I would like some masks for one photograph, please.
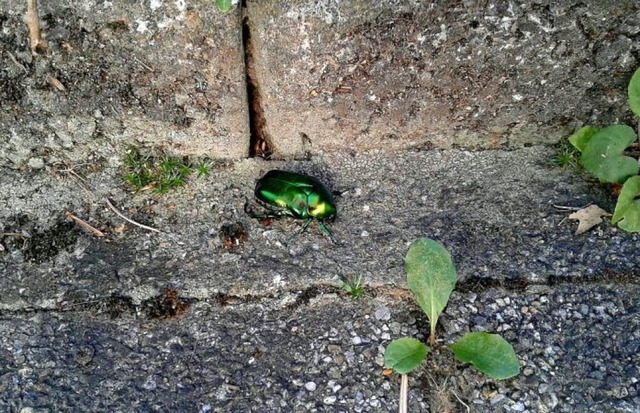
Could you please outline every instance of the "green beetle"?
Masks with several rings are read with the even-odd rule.
[[[255,196],[259,203],[269,210],[269,213],[260,215],[247,210],[247,206],[245,203],[245,211],[254,218],[274,218],[288,216],[297,219],[306,219],[300,233],[304,232],[313,220],[317,220],[322,231],[333,241],[333,237],[323,221],[335,219],[337,211],[332,193],[319,181],[315,178],[307,175],[281,170],[271,170],[256,182]]]

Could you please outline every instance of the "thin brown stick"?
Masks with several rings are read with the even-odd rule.
[[[36,55],[38,52],[46,51],[46,43],[42,39],[40,35],[39,15],[37,5],[37,0],[27,0],[27,23],[29,31],[29,36],[32,54]]]
[[[470,411],[470,407],[459,397],[455,391],[451,390],[452,393],[460,403],[464,406],[465,406],[467,413],[471,412]]]
[[[565,206],[561,205],[555,205],[554,203],[553,207],[560,210],[573,211],[578,211],[587,207],[591,205],[593,203],[589,203],[584,206],[580,207]]]
[[[63,93],[67,91],[65,86],[56,78],[52,75],[47,73],[46,78],[47,82],[57,89],[58,91],[63,92]]]
[[[92,226],[85,221],[79,218],[73,214],[69,211],[66,211],[65,214],[66,217],[70,218],[76,223],[82,227],[86,230],[92,233],[96,236],[100,238],[105,236],[105,234]]]
[[[23,233],[12,233],[8,232],[10,233],[0,233],[0,236],[10,236],[21,237],[30,238],[30,235]]]
[[[106,203],[109,208],[121,218],[128,222],[132,224],[140,227],[147,230],[160,233],[161,231],[157,229],[144,225],[132,220],[132,219],[128,218],[119,212],[112,204],[109,200],[108,198],[105,198]]]
[[[399,413],[407,413],[408,401],[408,374],[402,374],[401,377],[400,395],[399,406]]]
[[[5,51],[9,57],[12,62],[17,66],[22,69],[25,73],[28,73],[28,71],[25,67],[25,66],[18,62],[14,55],[9,51]]]
[[[153,69],[149,66],[136,57],[134,57],[134,60],[138,63],[143,67],[148,70],[153,72]]]

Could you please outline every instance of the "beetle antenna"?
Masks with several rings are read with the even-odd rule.
[[[347,193],[352,191],[353,189],[354,188],[349,188],[341,191],[335,190],[332,191],[332,195],[337,196],[335,197],[340,197]]]

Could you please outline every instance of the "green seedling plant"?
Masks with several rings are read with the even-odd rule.
[[[428,238],[421,238],[412,244],[405,258],[405,267],[408,285],[420,307],[427,316],[430,326],[429,346],[416,339],[407,337],[392,341],[386,348],[384,358],[386,368],[392,369],[401,375],[400,412],[407,412],[408,374],[421,364],[436,343],[436,328],[438,319],[445,308],[457,281],[456,271],[450,255],[446,249],[438,242]],[[513,347],[499,335],[482,332],[472,332],[465,335],[454,343],[445,345],[461,363],[469,363],[482,372],[495,379],[501,380],[516,376],[521,370]]]
[[[580,165],[604,183],[617,184],[623,184],[611,221],[626,232],[640,232],[640,178],[638,174],[640,167],[640,160],[629,155],[628,150],[632,145],[637,147],[638,134],[630,127],[626,125],[612,125],[602,128],[588,126],[582,127],[569,137],[569,141],[580,153]],[[632,112],[640,118],[640,67],[631,78],[628,88],[628,102]]]
[[[573,146],[569,142],[564,141],[560,145],[556,154],[549,159],[551,163],[565,169],[580,170],[579,162],[579,158],[580,152]]]
[[[196,166],[196,170],[198,177],[206,176],[209,175],[210,171],[210,163],[206,161],[203,161]]]
[[[167,193],[169,190],[184,186],[188,177],[195,170],[199,176],[208,175],[210,166],[206,161],[201,163],[194,168],[184,159],[174,156],[163,154],[156,156],[152,156],[148,154],[143,154],[137,147],[129,147],[123,161],[125,172],[124,179],[137,190],[149,190],[154,193],[161,194]]]
[[[352,300],[356,300],[364,296],[365,294],[364,284],[362,275],[350,274],[347,278],[346,282],[339,279],[337,283],[337,287],[349,294]]]

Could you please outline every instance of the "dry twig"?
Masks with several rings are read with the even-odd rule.
[[[7,233],[0,233],[0,237],[5,236],[10,236],[21,237],[30,238],[30,235],[29,235],[25,233],[13,233],[9,232]]]
[[[29,36],[32,54],[36,55],[37,54],[46,50],[46,44],[41,37],[40,33],[39,18],[37,4],[37,0],[27,0],[27,23],[29,31]]]
[[[65,92],[67,91],[64,85],[56,78],[52,75],[47,73],[46,78],[47,82],[61,92]]]
[[[118,211],[106,197],[105,199],[106,203],[109,208],[121,218],[128,222],[132,224],[140,227],[147,230],[160,233],[161,231],[157,229],[144,225],[132,220],[132,219],[128,218]]]
[[[553,207],[560,210],[571,211],[578,211],[587,207],[591,205],[593,203],[590,203],[586,205],[581,207],[574,207],[570,206],[556,205],[554,203]]]
[[[79,218],[73,214],[69,211],[66,211],[65,214],[66,217],[70,218],[76,223],[82,227],[86,230],[92,233],[96,236],[100,238],[105,236],[105,234],[92,226],[85,221]]]
[[[25,66],[18,62],[14,55],[9,51],[8,50],[4,52],[6,52],[10,59],[14,64],[20,68],[26,73],[28,73],[28,71]]]

